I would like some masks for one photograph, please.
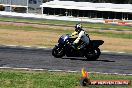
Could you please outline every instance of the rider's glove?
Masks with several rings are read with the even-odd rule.
[[[76,32],[74,32],[70,35],[73,36],[79,34]]]

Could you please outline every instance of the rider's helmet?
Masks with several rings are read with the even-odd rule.
[[[80,33],[80,32],[82,29],[82,25],[79,23],[75,25],[75,31],[79,33]]]

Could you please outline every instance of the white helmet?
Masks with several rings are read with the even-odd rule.
[[[76,32],[80,32],[82,30],[82,26],[79,22],[77,25],[76,23],[75,30]]]

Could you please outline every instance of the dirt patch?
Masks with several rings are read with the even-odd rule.
[[[0,44],[11,44],[20,45],[24,45],[39,46],[52,46],[53,43],[57,41],[58,35],[59,34],[54,33],[44,32],[40,32],[30,31],[30,32],[19,30],[20,31],[16,30],[0,30]]]
[[[0,44],[5,44],[22,45],[39,46],[53,47],[56,43],[57,45],[57,41],[60,35],[63,35],[58,33],[52,32],[32,31],[16,30],[11,30],[1,29],[0,32]],[[119,51],[132,52],[132,39],[113,38],[109,37],[93,35],[90,35],[91,39],[98,40],[96,39],[104,40],[105,43],[101,46],[101,49],[104,50]],[[70,30],[74,30],[74,28],[64,27],[60,27],[44,25],[31,24],[15,23],[5,22],[7,23],[0,22],[0,25],[10,25],[19,26],[17,25],[22,26],[29,26],[29,25],[39,28],[50,28],[57,29]]]
[[[100,47],[104,50],[118,51],[129,51],[127,52],[132,51],[132,47],[131,49],[132,45],[132,40],[130,39],[114,38],[107,37],[101,36],[91,36],[91,38],[97,40],[95,39],[99,39],[104,40],[104,42],[103,46]]]
[[[0,44],[6,44],[21,45],[39,46],[53,47],[56,43],[57,45],[57,41],[59,37],[61,34],[56,33],[52,32],[45,32],[29,31],[29,32],[21,30],[0,30]],[[104,50],[119,51],[132,51],[132,43],[131,45],[132,41],[131,39],[112,38],[101,36],[97,36],[91,35],[91,39],[97,40],[96,39],[104,40],[105,43],[101,46],[101,49]]]

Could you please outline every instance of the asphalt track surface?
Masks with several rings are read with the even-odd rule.
[[[28,48],[20,48],[16,47],[14,48],[10,47],[6,47],[0,46],[0,67],[6,67],[19,68],[23,68],[40,69],[54,70],[75,71],[80,71],[83,66],[85,69],[85,70],[94,72],[109,73],[129,74],[132,74],[132,54],[126,54],[108,53],[102,53],[100,57],[97,61],[86,61],[86,59],[84,58],[71,58],[67,57],[59,58],[54,58],[51,53],[51,49],[46,49]]]

